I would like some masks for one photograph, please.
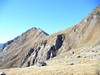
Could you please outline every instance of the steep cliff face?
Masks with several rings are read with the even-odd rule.
[[[19,67],[27,67],[36,64],[38,62],[42,62],[50,59],[54,57],[56,57],[64,53],[66,53],[70,51],[70,50],[77,49],[84,47],[84,48],[89,46],[93,47],[100,46],[100,6],[99,6],[90,14],[78,24],[70,28],[63,31],[58,32],[51,35],[49,35],[40,29],[34,28],[31,29],[24,33],[20,36],[19,36],[13,40],[10,41],[5,44],[2,49],[2,52],[0,52],[0,67],[2,68]]]

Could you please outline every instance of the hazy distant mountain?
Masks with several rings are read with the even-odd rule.
[[[3,45],[3,43],[0,43],[0,49]]]
[[[73,73],[73,72],[77,73],[75,75],[90,75],[95,75],[96,72],[91,73],[92,71],[96,71],[94,70],[92,70],[87,72],[87,70],[91,70],[89,68],[93,67],[94,66],[98,67],[97,64],[99,64],[100,60],[100,6],[99,6],[91,13],[86,17],[78,24],[72,27],[62,31],[49,35],[41,29],[35,28],[30,29],[21,35],[14,39],[4,44],[2,51],[0,54],[0,68],[4,68],[19,67],[28,67],[36,64],[39,62],[46,62],[48,66],[49,65],[51,66],[59,65],[63,66],[63,67],[65,71],[65,68],[70,67],[69,65],[76,65],[74,67],[72,66],[71,67],[70,71],[74,70],[71,74],[69,71],[68,75],[74,75],[74,74]],[[46,75],[50,75],[51,72],[47,72],[50,70],[46,70],[44,73],[46,72]],[[61,71],[56,70],[53,67],[54,71],[58,71],[58,73],[63,72],[63,70]],[[87,74],[80,73],[83,72],[85,73],[86,70],[86,73]],[[82,69],[82,68],[82,66],[85,67],[85,68]],[[37,73],[33,75],[37,75],[39,73]],[[79,65],[80,68],[78,69],[77,65],[78,67]],[[82,70],[82,71],[80,71],[80,69],[81,68]],[[66,70],[67,73],[68,69],[66,69]],[[77,71],[75,70],[79,70],[79,73],[78,71]],[[54,74],[52,73],[52,75],[56,75]],[[62,74],[64,75],[66,75],[66,74]],[[93,69],[95,69],[94,67]],[[43,72],[42,70],[41,72]],[[92,65],[93,63],[93,66]],[[76,66],[76,69],[75,67]],[[91,74],[88,74],[89,73]]]

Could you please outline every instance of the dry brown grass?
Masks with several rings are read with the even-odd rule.
[[[95,64],[90,65],[92,64],[79,64],[81,65],[76,65],[62,66],[52,66],[38,67],[34,66],[26,68],[15,68],[0,70],[3,71],[8,75],[99,75],[99,71],[98,73],[97,68],[98,66]]]

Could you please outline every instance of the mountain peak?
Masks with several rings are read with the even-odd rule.
[[[32,32],[36,31],[37,32],[41,32],[45,34],[45,35],[49,35],[49,34],[45,32],[41,29],[39,28],[33,27],[31,28],[24,33]]]
[[[96,46],[100,46],[100,6],[99,6],[91,13],[82,21],[78,24],[64,31],[60,32],[47,36],[48,34],[44,32],[44,31],[39,28],[33,27],[25,32],[21,35],[13,40],[9,41],[6,43],[1,51],[0,57],[0,68],[4,68],[19,67],[26,67],[34,65],[39,62],[42,62],[53,58],[54,56],[55,58],[58,57],[59,55],[63,55],[65,53],[69,53],[65,55],[65,56],[67,55],[66,60],[69,60],[64,64],[69,64],[68,62],[72,62],[73,58],[74,59],[80,62],[79,65],[81,62],[81,60],[78,60],[81,58],[88,59],[92,60],[90,59],[98,58],[98,52],[99,48]],[[94,47],[97,49],[95,50],[91,49]],[[75,64],[75,62],[72,63]],[[70,57],[71,59],[68,58]],[[62,62],[61,59],[60,61]],[[95,54],[97,55],[94,55]]]

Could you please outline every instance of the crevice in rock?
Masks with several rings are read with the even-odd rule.
[[[46,57],[47,60],[55,56],[56,55],[55,52],[55,46],[54,45],[52,46],[51,47],[47,53],[47,59]]]
[[[47,60],[56,56],[57,52],[57,49],[58,51],[61,47],[65,38],[66,37],[62,34],[58,35],[57,34],[57,38],[55,42],[55,45],[51,46],[48,52],[47,53],[47,59],[46,57]]]
[[[43,41],[41,44],[41,45],[45,45],[43,46],[45,47],[47,43],[47,40]]]
[[[27,67],[31,66],[30,65],[30,61],[27,62]]]
[[[38,55],[38,51],[40,50],[40,46],[35,52],[34,55],[35,53],[34,59],[32,61],[32,65],[36,64],[35,63],[35,61]]]
[[[36,63],[36,59],[38,55],[39,49],[40,51],[41,47],[37,47],[37,49],[36,50],[32,49],[30,49],[30,50],[22,63],[21,65],[22,67],[24,63],[25,64],[26,62],[27,67],[28,67],[35,64]],[[31,55],[35,55],[34,56],[32,60],[28,60],[28,59]],[[27,61],[28,61],[28,62],[27,63]],[[31,64],[31,62],[32,62],[32,63]]]
[[[55,46],[55,50],[58,50],[62,45],[65,38],[66,37],[62,34],[58,35],[57,34],[57,38]]]
[[[21,66],[24,64],[33,52],[34,50],[35,49],[31,48],[28,53],[23,60],[21,64]]]

